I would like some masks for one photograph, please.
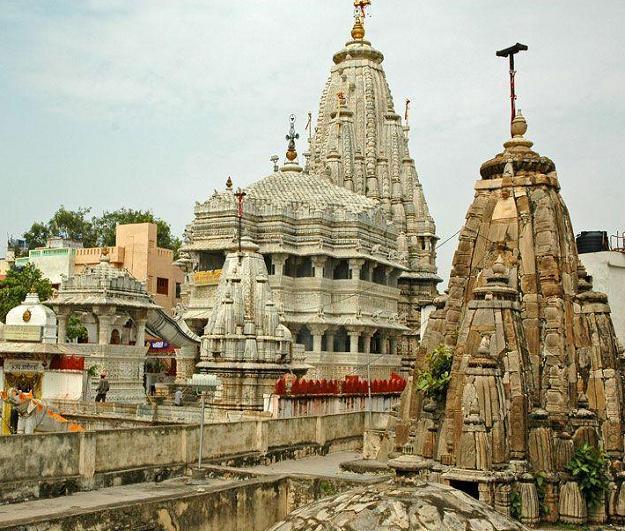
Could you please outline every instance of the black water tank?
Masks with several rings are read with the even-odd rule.
[[[576,236],[576,241],[577,249],[579,254],[597,252],[609,250],[609,241],[606,231],[583,231]]]

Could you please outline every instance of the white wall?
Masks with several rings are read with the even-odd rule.
[[[84,371],[51,371],[49,370],[44,373],[42,384],[42,399],[57,399],[80,400],[82,396]]]
[[[67,254],[57,256],[53,255],[29,256],[29,262],[33,264],[39,269],[40,269],[44,277],[48,278],[52,284],[60,284],[62,279],[62,275],[69,276],[74,273],[74,256],[73,254],[69,249]],[[45,250],[40,251],[44,252]]]
[[[617,336],[625,346],[625,254],[617,251],[602,251],[604,252],[586,253],[579,255],[587,271],[593,278],[593,289],[607,294],[612,313],[612,318]]]

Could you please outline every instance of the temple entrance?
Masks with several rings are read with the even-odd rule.
[[[457,480],[450,480],[449,482],[450,486],[459,490],[478,500],[479,500],[479,492],[478,483],[476,482]]]

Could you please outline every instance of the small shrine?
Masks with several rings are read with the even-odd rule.
[[[272,297],[272,291],[268,283],[268,274],[264,259],[258,252],[258,246],[249,238],[245,237],[239,242],[238,251],[230,252],[226,258],[216,294],[216,301],[203,334],[201,342],[200,361],[197,365],[196,372],[216,375],[223,386],[210,406],[223,409],[242,410],[264,410],[264,396],[273,393],[276,381],[287,372],[301,377],[310,367],[303,362],[303,353],[296,350],[290,331],[280,321],[280,317]]]
[[[93,372],[106,374],[111,388],[106,400],[136,402],[145,400],[144,381],[144,365],[148,348],[145,344],[145,334],[148,311],[160,309],[147,292],[145,285],[134,278],[128,271],[115,268],[110,262],[108,254],[103,252],[99,264],[63,280],[58,293],[47,303],[55,310],[58,317],[58,332],[59,342],[65,342],[67,326],[70,316],[77,316],[86,330],[85,343],[74,347],[85,356],[85,369]],[[93,380],[85,398],[92,399],[97,378]]]

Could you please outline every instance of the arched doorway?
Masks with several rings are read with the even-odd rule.
[[[313,351],[313,338],[311,333],[307,326],[302,326],[299,331],[296,338],[296,343],[304,345],[306,351]]]
[[[111,333],[110,340],[110,344],[113,345],[117,345],[121,344],[121,338],[120,333],[118,329],[113,329]]]

